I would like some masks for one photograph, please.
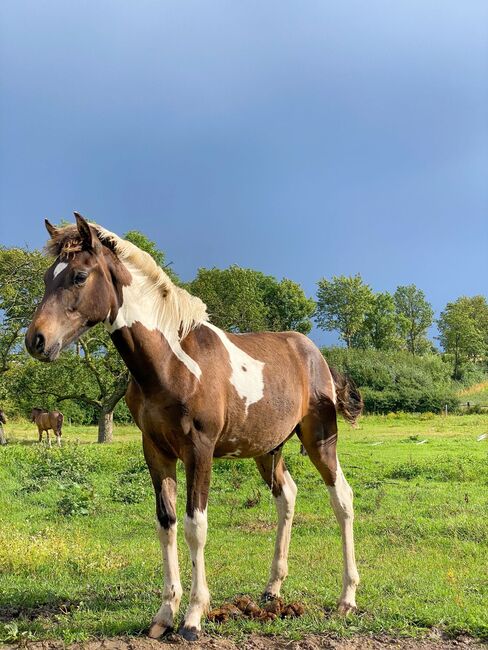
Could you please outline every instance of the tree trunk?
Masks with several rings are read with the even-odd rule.
[[[0,422],[0,445],[6,445],[7,443],[7,441],[2,424]]]
[[[113,410],[107,411],[102,409],[99,417],[98,434],[98,443],[107,443],[112,442],[113,438]]]

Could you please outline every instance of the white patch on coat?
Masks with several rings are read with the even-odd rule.
[[[63,262],[59,262],[56,266],[53,271],[53,279],[57,277],[68,265],[67,263]]]
[[[138,322],[150,331],[156,330],[162,333],[169,345],[173,353],[198,380],[201,376],[201,369],[197,362],[193,359],[182,349],[177,330],[173,323],[165,320],[161,313],[161,298],[152,291],[147,279],[142,272],[128,262],[123,262],[132,277],[131,285],[121,287],[123,300],[113,323],[107,318],[105,325],[108,331],[112,333],[125,326],[130,328],[134,323]]]
[[[232,458],[236,458],[240,457],[242,452],[241,451],[240,449],[236,449],[235,451],[225,454],[222,458],[227,459]]]
[[[227,337],[226,333],[221,330],[211,323],[207,322],[203,324],[217,334],[226,349],[228,353],[232,371],[230,381],[235,388],[240,398],[244,400],[246,416],[250,405],[257,402],[262,399],[264,392],[264,385],[263,372],[264,362],[255,359],[239,348]]]

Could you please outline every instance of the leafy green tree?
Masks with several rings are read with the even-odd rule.
[[[469,360],[474,361],[485,359],[488,352],[487,333],[486,329],[488,322],[488,305],[484,296],[476,296],[472,298],[462,296],[454,302],[448,303],[439,318],[438,325],[440,336],[438,337],[445,352],[453,357],[453,379],[461,379],[462,374],[461,370],[462,364]]]
[[[208,311],[213,323],[225,330],[239,332],[270,330],[277,331],[294,330],[306,333],[312,328],[310,319],[315,307],[313,300],[307,298],[299,285],[291,280],[284,279],[280,282],[273,277],[265,275],[261,272],[236,266],[232,266],[226,269],[199,269],[196,278],[187,285],[188,290],[199,297],[206,303]]]
[[[401,350],[402,342],[398,332],[398,320],[393,296],[387,292],[374,294],[372,301],[364,319],[363,327],[355,338],[354,347],[359,347],[366,348],[371,347],[377,350]]]
[[[355,276],[334,276],[331,281],[324,278],[318,282],[317,298],[316,321],[319,328],[330,331],[336,330],[348,348],[354,346],[355,340],[364,327],[367,314],[371,310],[374,300],[373,293],[370,287],[364,283],[360,275],[356,274]]]
[[[430,303],[426,300],[424,292],[411,283],[411,285],[399,286],[394,294],[394,298],[398,320],[399,332],[405,342],[406,348],[412,355],[416,355],[421,354],[426,351],[431,351],[432,347],[427,339],[427,330],[433,323],[434,313]]]
[[[11,362],[23,347],[23,333],[43,293],[43,279],[45,271],[49,265],[49,260],[38,251],[30,251],[19,248],[10,248],[0,247],[0,374],[7,371]]]

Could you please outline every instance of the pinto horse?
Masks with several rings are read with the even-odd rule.
[[[330,501],[342,533],[344,572],[338,611],[345,614],[355,608],[355,594],[359,579],[354,555],[352,491],[343,474],[336,453],[338,411],[353,424],[362,411],[362,399],[351,381],[330,370],[318,348],[306,337],[296,332],[233,334],[224,332],[210,322],[203,301],[176,286],[146,252],[75,213],[76,225],[57,228],[45,220],[50,239],[46,248],[56,259],[45,275],[45,293],[26,334],[26,348],[38,361],[55,361],[61,350],[94,325],[103,321],[132,376],[126,396],[127,405],[142,432],[144,454],[155,490],[157,523],[164,564],[164,583],[162,603],[151,624],[149,635],[156,638],[173,628],[182,595],[176,541],[176,461],[181,458],[186,472],[186,510],[184,530],[192,561],[192,580],[189,606],[179,632],[188,641],[197,638],[203,614],[208,610],[210,599],[204,564],[204,550],[207,534],[207,507],[213,458],[253,458],[265,482],[272,490],[278,514],[278,529],[270,576],[264,594],[266,598],[277,597],[287,572],[287,557],[297,488],[282,459],[282,446],[295,432],[328,488]]]
[[[48,446],[51,447],[51,443],[49,431],[51,428],[56,436],[58,446],[61,446],[62,425],[64,417],[62,413],[58,411],[49,411],[38,408],[33,408],[31,412],[31,422],[35,422],[37,426],[39,435],[39,442],[42,442],[42,435],[45,430],[46,433]]]

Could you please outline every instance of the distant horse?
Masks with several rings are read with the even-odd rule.
[[[58,446],[61,446],[62,426],[64,417],[62,413],[58,411],[48,411],[38,408],[33,408],[31,412],[31,422],[35,422],[37,426],[39,435],[39,442],[42,442],[42,437],[43,431],[46,431],[48,447],[51,447],[51,443],[49,431],[51,428],[56,436]]]
[[[186,470],[187,503],[184,530],[192,561],[192,582],[189,606],[179,633],[188,640],[196,639],[210,601],[205,572],[204,551],[207,534],[207,507],[213,458],[253,458],[276,500],[278,527],[274,556],[264,598],[277,597],[288,570],[287,560],[297,487],[283,464],[282,446],[295,432],[328,488],[330,501],[342,532],[344,571],[339,611],[345,614],[355,608],[355,594],[359,579],[354,555],[352,491],[343,474],[336,453],[338,411],[353,424],[362,412],[362,400],[353,382],[338,373],[332,373],[318,348],[307,337],[295,332],[263,332],[238,335],[224,332],[210,322],[203,302],[175,284],[147,253],[75,213],[77,225],[57,228],[45,222],[51,238],[47,250],[57,258],[45,274],[45,293],[26,335],[26,346],[31,355],[44,362],[55,360],[63,348],[100,321],[104,323],[133,377],[125,397],[130,410],[143,434],[143,450],[155,490],[157,519],[164,564],[164,586],[161,606],[153,620],[149,634],[157,638],[173,627],[182,594],[176,540],[176,462],[181,458]],[[306,558],[306,545],[296,552]]]
[[[0,411],[0,445],[4,445],[8,443],[7,442],[3,428],[3,424],[7,424],[7,420],[4,412],[1,408]]]

